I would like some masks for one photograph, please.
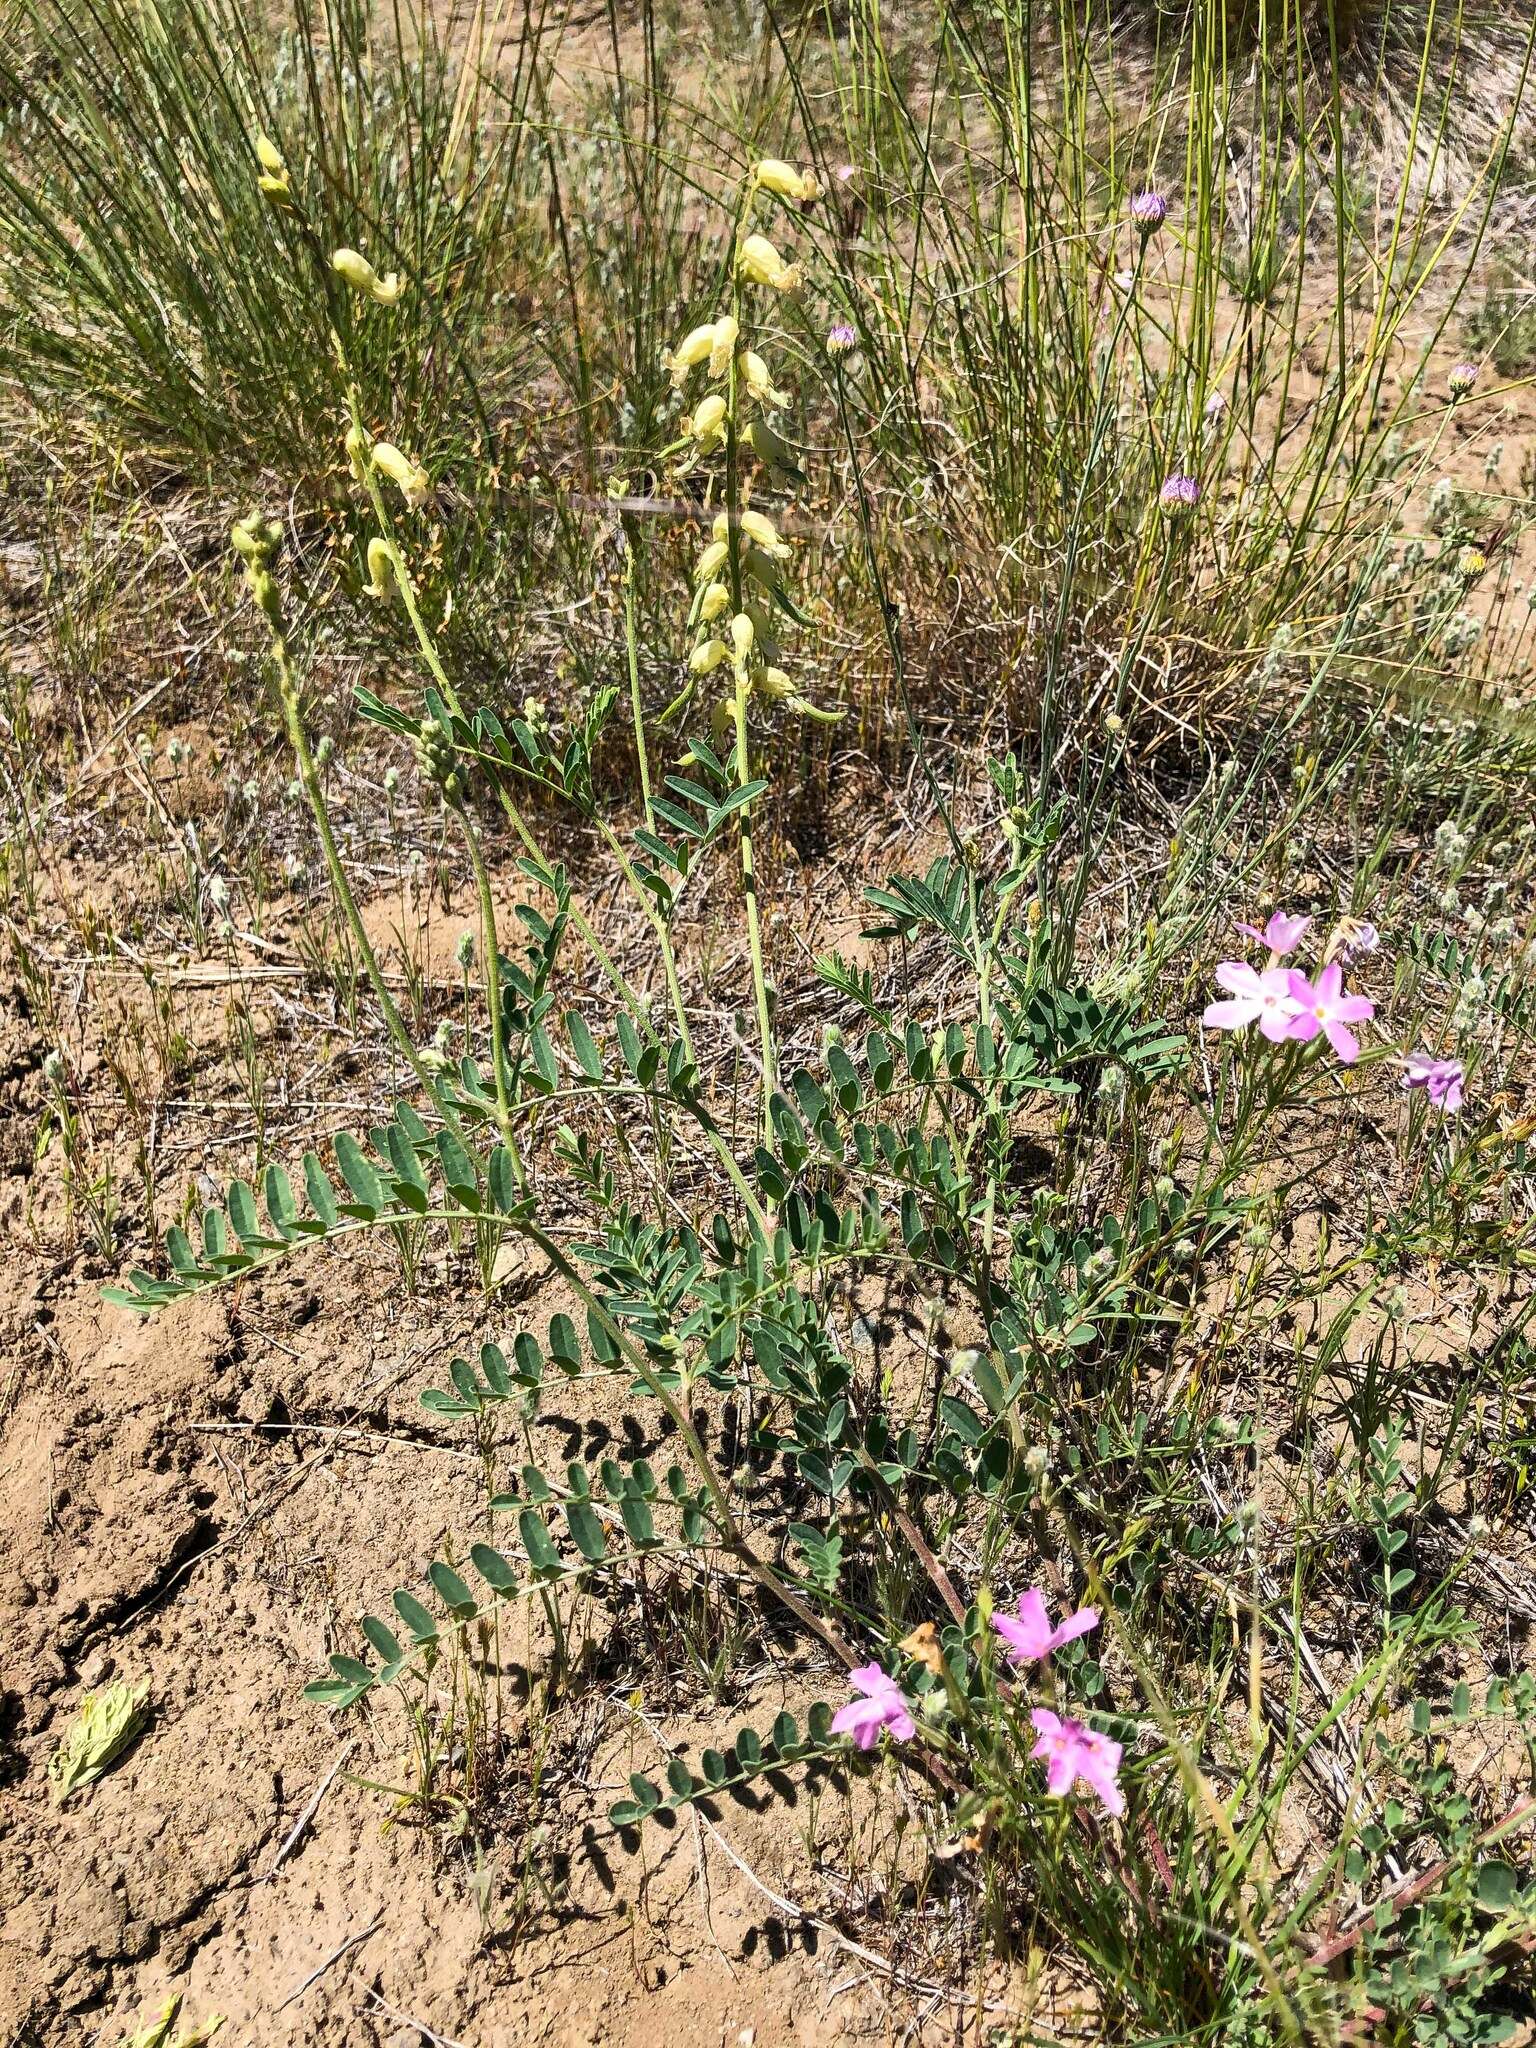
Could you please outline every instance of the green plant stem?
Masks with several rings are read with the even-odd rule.
[[[277,665],[280,701],[301,784],[310,804],[333,889],[391,1034],[447,1128],[462,1141],[463,1134],[457,1114],[420,1054],[385,981],[337,847],[317,767],[304,728],[298,690],[285,635],[274,630],[272,648]]]
[[[490,880],[480,843],[462,796],[448,801],[463,833],[474,876],[479,903],[485,961],[487,1002],[493,1075],[497,1102],[497,1122],[520,1186],[527,1186],[527,1175],[512,1128],[511,1105],[504,1034],[500,958],[496,916]]]
[[[772,1140],[772,1100],[777,1088],[777,1059],[764,965],[749,803],[739,810],[739,845],[762,1072],[762,1123],[766,1143]],[[741,486],[738,420],[739,388],[737,352],[733,347],[727,377],[726,449],[725,468],[728,565],[733,613],[743,613],[744,587],[741,558]],[[749,656],[737,658],[733,707],[737,788],[745,786],[751,778],[747,714],[751,690],[749,660],[762,658],[755,647]],[[752,191],[750,184],[743,197],[733,242],[731,315],[738,323],[741,310],[739,251],[750,216]]]

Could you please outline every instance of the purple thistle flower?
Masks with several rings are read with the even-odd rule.
[[[853,326],[845,322],[837,322],[828,331],[825,344],[828,354],[835,359],[843,357],[850,353],[857,345],[857,335]]]
[[[1469,361],[1463,361],[1452,366],[1447,377],[1447,387],[1454,402],[1470,394],[1476,384],[1479,373],[1478,365]]]
[[[1407,1059],[1402,1077],[1402,1087],[1408,1091],[1423,1089],[1432,1105],[1446,1114],[1454,1114],[1461,1108],[1464,1095],[1464,1068],[1459,1061],[1434,1058],[1426,1054],[1413,1054]]]
[[[1129,210],[1132,220],[1143,237],[1147,237],[1158,231],[1165,223],[1169,211],[1167,199],[1154,189],[1146,189],[1135,194],[1130,201]]]
[[[1190,515],[1199,503],[1200,489],[1197,479],[1186,474],[1175,472],[1168,476],[1161,487],[1159,502],[1163,513],[1170,518],[1181,518]]]

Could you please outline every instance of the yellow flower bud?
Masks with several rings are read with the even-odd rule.
[[[391,272],[381,278],[370,264],[359,252],[342,247],[334,252],[331,261],[333,270],[358,293],[382,305],[391,306],[398,302],[404,288],[397,273]]]
[[[727,659],[728,650],[723,642],[716,637],[701,642],[692,650],[688,664],[690,672],[696,675],[709,673]]]
[[[730,621],[730,630],[734,660],[738,669],[745,663],[753,650],[755,635],[752,619],[744,613],[738,613]]]
[[[265,134],[259,133],[255,137],[253,147],[261,169],[258,181],[259,190],[276,205],[287,206],[293,204],[288,169],[278,148]]]
[[[754,182],[763,189],[785,199],[801,203],[808,203],[819,196],[820,188],[814,174],[798,172],[792,165],[778,159],[766,159],[756,163],[752,174]]]
[[[374,467],[396,484],[410,509],[418,509],[431,498],[433,490],[431,479],[425,469],[405,455],[393,444],[381,441],[374,443],[371,452]]]
[[[717,618],[730,604],[730,591],[725,583],[717,581],[709,584],[701,593],[698,608],[698,618],[707,622]]]
[[[728,559],[729,551],[727,543],[723,536],[717,535],[701,554],[696,565],[695,580],[702,583],[713,578],[717,570],[723,566]]]
[[[798,266],[786,264],[772,244],[763,236],[754,234],[746,237],[740,247],[737,260],[738,273],[747,281],[782,291],[793,290],[799,282],[800,274]]]
[[[692,329],[675,350],[663,354],[663,366],[670,371],[674,387],[681,388],[690,370],[709,358],[714,347],[715,327],[712,323]]]

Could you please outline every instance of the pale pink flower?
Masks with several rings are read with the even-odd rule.
[[[1323,967],[1314,983],[1296,969],[1289,972],[1289,994],[1297,1009],[1285,1033],[1289,1038],[1307,1041],[1322,1032],[1341,1061],[1350,1065],[1359,1057],[1359,1042],[1346,1026],[1351,1023],[1368,1020],[1374,1016],[1374,1004],[1364,996],[1343,994],[1342,984],[1343,968],[1336,960]]]
[[[1266,945],[1272,954],[1278,958],[1293,951],[1310,928],[1313,921],[1310,916],[1295,916],[1277,910],[1269,918],[1264,929],[1242,922],[1235,923],[1236,930]]]
[[[1432,1105],[1446,1114],[1455,1114],[1461,1108],[1464,1097],[1464,1068],[1459,1061],[1437,1058],[1422,1053],[1408,1056],[1402,1078],[1402,1087],[1407,1090],[1423,1089]]]
[[[1197,479],[1187,474],[1176,472],[1166,477],[1159,494],[1159,502],[1164,515],[1173,519],[1186,517],[1193,513],[1200,500],[1200,487]]]
[[[1201,1021],[1206,1028],[1237,1030],[1257,1021],[1264,1037],[1274,1043],[1287,1038],[1300,1011],[1294,999],[1291,984],[1295,976],[1279,966],[1260,972],[1245,962],[1221,962],[1216,971],[1217,984],[1231,993],[1235,1000],[1212,1003],[1205,1010]]]
[[[1087,1633],[1098,1626],[1100,1618],[1097,1608],[1084,1608],[1068,1616],[1055,1628],[1051,1627],[1043,1597],[1038,1589],[1030,1589],[1019,1598],[1016,1615],[995,1614],[991,1625],[1007,1647],[1010,1657],[1019,1662],[1040,1662],[1066,1643]]]
[[[1123,1752],[1122,1745],[1090,1729],[1074,1718],[1062,1718],[1046,1708],[1035,1708],[1031,1717],[1037,1738],[1030,1757],[1046,1763],[1046,1790],[1051,1797],[1065,1797],[1079,1778],[1088,1785],[1111,1815],[1118,1816],[1125,1812],[1125,1800],[1117,1781]]]
[[[873,1748],[883,1728],[897,1741],[910,1741],[917,1731],[909,1702],[894,1679],[875,1662],[849,1671],[849,1683],[856,1693],[864,1696],[850,1701],[834,1715],[831,1725],[832,1732],[850,1734],[860,1750],[868,1751]]]

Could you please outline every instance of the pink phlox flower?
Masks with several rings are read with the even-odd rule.
[[[1313,921],[1310,916],[1295,916],[1276,910],[1262,929],[1248,923],[1237,922],[1236,930],[1264,944],[1277,958],[1293,951],[1310,928]]]
[[[1125,1799],[1118,1782],[1123,1746],[1072,1718],[1061,1718],[1049,1709],[1035,1708],[1031,1717],[1037,1738],[1030,1757],[1046,1764],[1046,1790],[1051,1797],[1065,1797],[1079,1778],[1088,1785],[1111,1815],[1118,1816],[1125,1812]]]
[[[1454,1114],[1461,1108],[1464,1097],[1464,1068],[1459,1061],[1436,1058],[1426,1054],[1413,1054],[1406,1060],[1401,1084],[1405,1090],[1423,1089],[1432,1105],[1446,1114]]]
[[[1257,1021],[1262,1034],[1273,1043],[1286,1039],[1299,1013],[1291,985],[1298,977],[1277,966],[1261,972],[1244,962],[1221,962],[1216,971],[1217,984],[1231,993],[1235,1000],[1214,1002],[1205,1009],[1202,1019],[1204,1027],[1234,1031]]]
[[[872,1749],[882,1729],[888,1730],[896,1741],[908,1741],[916,1734],[916,1726],[909,1702],[894,1679],[875,1662],[849,1671],[849,1683],[857,1694],[864,1695],[850,1701],[833,1716],[831,1727],[833,1732],[850,1734],[859,1748],[865,1751]]]
[[[1342,987],[1343,966],[1335,960],[1323,967],[1314,983],[1296,969],[1289,972],[1290,995],[1297,1008],[1286,1035],[1296,1040],[1312,1040],[1321,1030],[1342,1063],[1351,1064],[1359,1057],[1359,1042],[1346,1027],[1350,1023],[1368,1020],[1374,1016],[1374,1004],[1365,996],[1344,994]]]
[[[1097,1628],[1100,1618],[1098,1610],[1090,1607],[1073,1612],[1052,1629],[1041,1591],[1032,1588],[1019,1598],[1016,1615],[994,1614],[992,1625],[1013,1659],[1020,1662],[1041,1662],[1059,1647]]]

